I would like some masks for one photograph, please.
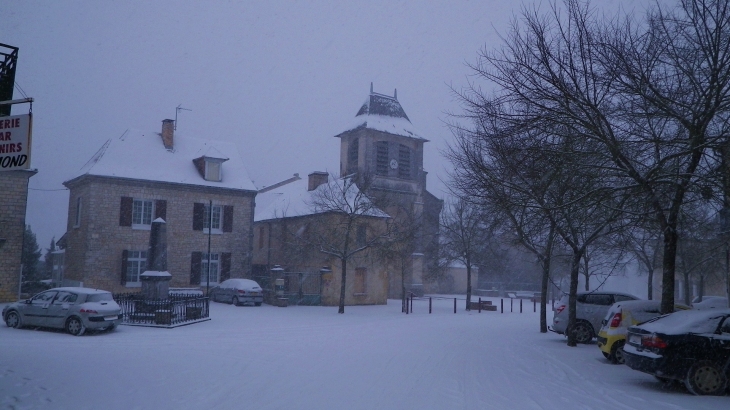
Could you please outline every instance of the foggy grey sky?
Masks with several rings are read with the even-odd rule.
[[[176,105],[193,110],[180,112],[177,132],[189,136],[236,142],[256,186],[268,185],[298,173],[303,176],[313,171],[339,172],[339,140],[332,137],[342,131],[368,96],[371,81],[376,92],[391,95],[397,87],[399,101],[419,133],[432,142],[426,143],[424,163],[430,191],[442,198],[447,164],[439,154],[450,139],[446,112],[459,110],[448,85],[461,89],[470,73],[464,62],[475,62],[479,48],[500,46],[498,33],[505,34],[513,14],[519,12],[521,2],[505,0],[465,1],[307,1],[36,1],[0,1],[0,42],[20,47],[16,83],[35,101],[31,166],[39,171],[30,181],[26,223],[31,225],[43,250],[66,231],[68,195],[61,182],[79,175],[80,169],[107,139],[119,137],[128,127],[159,132],[162,119],[175,118]],[[611,11],[618,4],[633,6],[631,0],[606,0],[597,3]],[[13,115],[28,112],[26,105],[13,108]],[[23,98],[16,88],[14,98]]]

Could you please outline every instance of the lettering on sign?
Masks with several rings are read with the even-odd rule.
[[[27,169],[30,167],[31,125],[32,121],[31,114],[20,115],[0,118],[0,171]]]

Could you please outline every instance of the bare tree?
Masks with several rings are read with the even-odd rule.
[[[486,219],[482,210],[475,204],[470,202],[463,198],[457,198],[449,203],[441,215],[442,245],[446,254],[452,259],[462,262],[466,268],[467,279],[466,300],[466,310],[470,310],[471,305],[472,287],[471,275],[473,267],[477,260],[480,250],[488,237],[487,232],[489,228],[485,223]]]
[[[326,223],[312,224],[308,239],[321,252],[339,260],[341,267],[341,276],[339,306],[338,313],[344,313],[346,285],[346,276],[348,264],[355,256],[370,249],[374,249],[387,242],[390,232],[387,221],[388,215],[381,210],[355,183],[354,179],[346,178],[335,178],[327,183],[321,185],[313,192],[311,201],[309,205],[315,214],[330,214]]]

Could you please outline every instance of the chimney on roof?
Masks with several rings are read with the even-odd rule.
[[[164,145],[167,150],[172,150],[174,146],[174,120],[168,119],[162,120],[162,131],[161,135],[162,139]]]
[[[308,191],[313,191],[318,187],[323,184],[328,183],[328,172],[315,171],[308,175]]]
[[[373,82],[371,82],[370,87],[370,92],[372,95],[373,91]]]
[[[394,99],[397,100],[397,89],[394,89]]]

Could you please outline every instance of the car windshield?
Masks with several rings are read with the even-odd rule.
[[[88,296],[86,302],[91,302],[113,301],[112,293],[98,293],[96,294],[92,294]]]

